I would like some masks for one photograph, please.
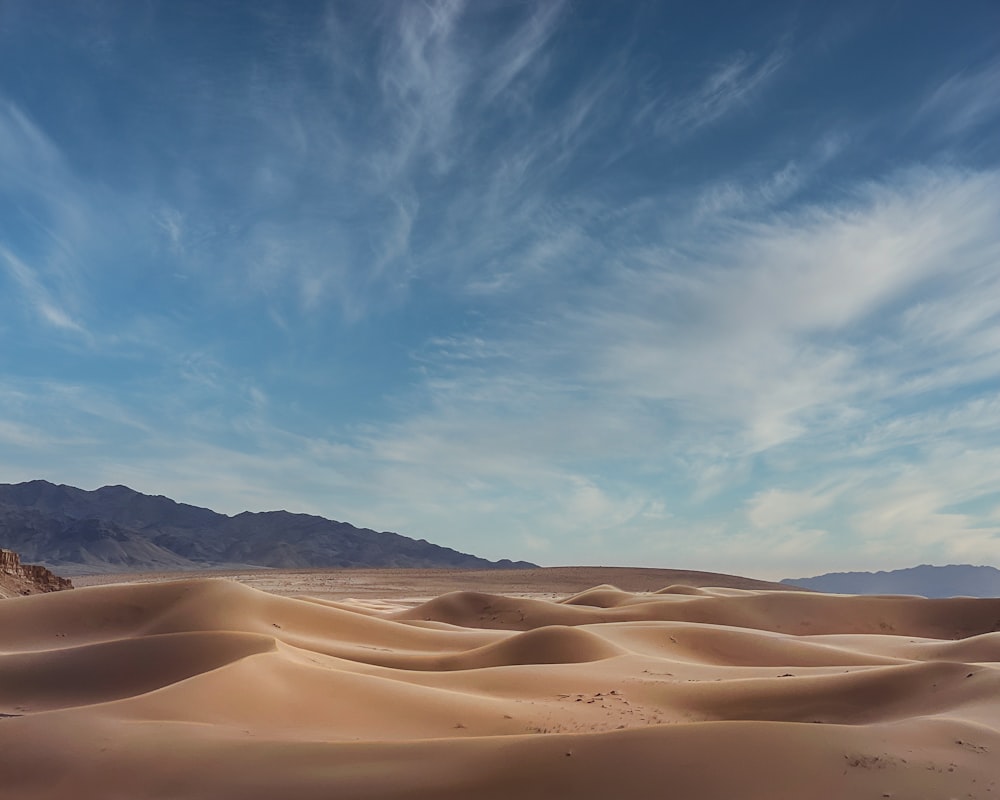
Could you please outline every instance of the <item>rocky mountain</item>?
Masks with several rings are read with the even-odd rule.
[[[16,596],[63,590],[73,588],[71,581],[56,575],[43,566],[21,563],[19,554],[0,548],[0,598],[7,598]]]
[[[145,495],[124,486],[108,486],[92,491],[37,480],[18,484],[0,484],[0,546],[19,551],[24,558],[52,567],[65,574],[118,571],[171,570],[256,566],[288,568],[331,567],[510,568],[535,566],[527,562],[491,561],[395,533],[360,529],[348,523],[284,511],[224,515],[208,509],[176,502],[166,497]]]
[[[931,598],[959,596],[986,597],[1000,597],[1000,570],[990,566],[955,565],[941,566],[922,565],[915,567],[890,571],[830,573],[809,578],[785,579],[780,582],[823,592],[843,594],[896,594],[919,595]]]

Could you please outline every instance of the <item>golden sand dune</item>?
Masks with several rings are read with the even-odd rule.
[[[559,601],[462,591],[411,606],[281,597],[226,580],[202,579],[157,583],[111,585],[2,601],[0,610],[0,797],[35,798],[562,798],[1000,798],[1000,600],[830,596],[809,593],[675,586],[644,594],[602,585]]]

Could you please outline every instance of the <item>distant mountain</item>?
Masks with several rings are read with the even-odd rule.
[[[959,596],[986,597],[1000,597],[1000,570],[990,566],[955,565],[941,566],[922,565],[915,567],[890,571],[830,573],[810,578],[784,579],[781,583],[824,592],[843,594],[909,594],[935,598]]]
[[[533,567],[529,562],[495,562],[389,532],[378,532],[315,516],[276,511],[229,516],[159,496],[144,495],[124,486],[108,486],[92,491],[37,480],[18,484],[0,484],[0,546],[19,552],[24,559],[58,569],[61,573],[199,569],[224,566],[257,566],[286,568],[341,567],[503,568]]]

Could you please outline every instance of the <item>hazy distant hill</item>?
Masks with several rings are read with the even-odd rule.
[[[315,516],[278,511],[258,513],[245,512],[232,517],[158,496],[145,495],[123,486],[108,486],[92,491],[37,480],[19,484],[0,484],[0,546],[20,552],[24,560],[59,568],[62,573],[151,570],[196,569],[220,565],[251,565],[286,568],[325,567],[407,567],[502,568],[535,566],[526,562],[494,562],[394,533],[369,530]]]
[[[912,594],[933,598],[959,596],[986,597],[1000,597],[1000,570],[990,566],[955,565],[941,566],[922,565],[915,567],[891,571],[830,573],[810,578],[785,579],[780,582],[823,592],[850,594]]]

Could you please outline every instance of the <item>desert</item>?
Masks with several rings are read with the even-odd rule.
[[[663,0],[0,0],[0,800],[1000,800],[1000,0],[942,2]]]
[[[61,797],[196,798],[640,798],[987,798],[1000,795],[1000,599],[828,595],[776,586],[731,576],[639,569],[555,568],[511,571],[373,570],[262,571],[200,576],[161,574],[78,577],[76,589],[0,600],[0,742],[5,796],[30,800]]]

